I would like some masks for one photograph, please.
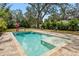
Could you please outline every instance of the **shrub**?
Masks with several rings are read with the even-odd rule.
[[[45,27],[45,23],[43,23],[41,27],[41,28],[45,29],[46,25]]]
[[[45,29],[54,29],[58,30],[56,29],[61,30],[75,30],[73,31],[79,30],[79,20],[77,19],[72,19],[68,21],[64,20],[60,21],[54,21],[50,22],[52,21],[47,21],[42,24],[42,27]]]
[[[46,29],[50,29],[50,22],[49,21],[47,22],[47,21],[42,24],[42,28]]]
[[[68,22],[59,21],[55,21],[51,22],[49,21],[44,23],[43,23],[42,27],[45,29],[55,29],[64,30],[68,29],[68,25],[69,27]]]
[[[78,27],[79,21],[78,19],[73,19],[69,21],[69,30],[74,30],[72,31],[79,30],[79,25]]]
[[[8,23],[7,27],[10,28],[15,28],[15,21],[13,20],[9,20]]]
[[[68,30],[69,26],[69,22],[67,21],[58,21],[57,24],[56,24],[59,30]]]
[[[57,29],[61,30],[63,26],[63,25],[62,21],[58,21],[57,23],[56,21],[56,25]]]
[[[26,20],[24,19],[25,20],[21,20],[20,23],[20,27],[29,28],[30,26]]]
[[[1,19],[0,20],[0,32],[1,32],[7,29],[7,24],[5,20]]]
[[[62,25],[62,30],[68,30],[69,28],[69,22],[68,21],[64,21]]]
[[[57,23],[58,22],[55,21],[51,22],[51,27],[52,29],[56,29],[57,25]]]

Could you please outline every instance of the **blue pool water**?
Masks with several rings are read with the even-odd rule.
[[[48,38],[50,35],[47,35],[34,32],[15,32],[13,33],[16,38],[20,44],[24,51],[26,55],[32,56],[36,56],[41,55],[46,52],[56,47],[53,45],[51,45],[47,43],[42,41],[42,39]]]

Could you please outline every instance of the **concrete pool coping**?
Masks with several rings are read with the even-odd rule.
[[[10,34],[12,38],[15,43],[17,50],[21,56],[25,56],[26,55],[23,50],[19,43],[14,36],[12,32],[10,32]]]
[[[16,39],[12,32],[10,32],[10,33],[12,37],[15,42],[18,52],[19,50],[20,55],[24,56],[28,56],[24,53],[24,51],[21,47],[19,43]],[[66,43],[61,46],[59,47],[56,47],[52,49],[51,50],[46,52],[39,56],[49,56],[53,53],[57,51],[63,47],[64,46],[68,44]],[[31,32],[36,32],[46,34],[46,32],[35,31],[31,31]],[[51,33],[47,32],[47,34],[52,35]],[[26,31],[26,32],[30,32],[30,31]]]

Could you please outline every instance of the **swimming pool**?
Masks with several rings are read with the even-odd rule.
[[[15,32],[13,33],[17,40],[19,42],[25,53],[26,54],[30,56],[37,56],[41,55],[46,52],[56,47],[57,46],[55,46],[43,41],[42,40],[52,36],[44,34],[33,32]]]

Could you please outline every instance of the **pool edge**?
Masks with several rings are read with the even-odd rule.
[[[39,56],[50,56],[52,54],[58,51],[57,51],[68,44],[67,43],[64,43],[62,46],[59,47],[56,47],[44,53],[42,55],[39,55]],[[41,31],[39,32],[39,31],[31,31],[32,32],[44,33],[44,32],[42,32]],[[19,42],[15,42],[19,44],[19,46],[20,46]],[[16,41],[17,41],[16,38],[14,37]],[[48,33],[47,34],[52,35],[53,35]],[[25,54],[25,56],[29,56]],[[26,32],[28,32],[27,30]],[[14,36],[13,33],[12,34]],[[45,33],[46,34],[46,33]],[[67,38],[66,38],[67,39]],[[23,50],[22,50],[23,51]],[[22,55],[23,56],[23,55]]]
[[[11,38],[12,38],[14,42],[18,52],[20,55],[21,56],[27,56],[24,52],[19,43],[16,39],[12,32],[10,32]]]

